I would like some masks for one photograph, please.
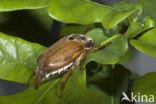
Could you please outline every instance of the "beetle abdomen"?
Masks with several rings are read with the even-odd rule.
[[[67,71],[69,68],[73,66],[73,62],[61,68],[47,74],[43,77],[42,81],[43,81],[50,78],[51,77],[55,75],[58,75],[62,73]]]

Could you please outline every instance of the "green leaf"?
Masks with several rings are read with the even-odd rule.
[[[152,98],[149,96],[151,95],[155,96],[153,97],[156,98],[156,79],[155,81],[156,77],[156,72],[152,72],[150,73],[149,73],[141,77],[135,81],[133,82],[132,89],[132,93],[133,91],[135,95],[139,95],[137,94],[140,93],[140,95],[147,95],[148,98]],[[143,98],[144,102],[146,101],[145,97],[144,100]],[[154,101],[155,102],[156,102],[155,98]]]
[[[123,34],[127,29],[125,27],[125,21],[122,21],[122,22],[115,26],[111,29],[103,29],[103,30],[106,35],[107,36],[111,36],[115,34]]]
[[[96,45],[98,45],[102,43],[103,41],[107,40],[107,36],[106,36],[101,28],[97,28],[95,29],[94,29],[88,32],[87,35],[93,39]]]
[[[59,33],[61,37],[68,35],[75,34],[86,34],[84,33],[88,30],[86,29],[92,29],[96,27],[93,25],[78,25],[72,24],[68,24],[66,25],[62,28],[61,29]]]
[[[143,21],[139,22],[141,21],[137,22],[139,21],[130,21],[130,25],[126,33],[125,33],[129,38],[133,38],[142,33],[143,32],[147,31],[147,30],[152,28],[155,27],[155,22],[152,18],[148,17],[146,17]]]
[[[114,64],[118,62],[120,58],[121,57],[126,54],[126,53],[128,49],[128,41],[126,36],[121,36],[117,38],[113,40],[112,39],[112,44],[106,47],[105,48],[95,52],[89,53],[86,57],[83,63],[85,66],[88,62],[93,61],[94,61],[100,64]],[[106,42],[104,41],[110,38],[106,37],[101,29],[95,29],[91,31],[86,34],[91,37],[92,37],[95,42],[96,45],[100,44],[102,42]]]
[[[135,40],[135,39],[130,40],[131,45],[133,45],[133,46],[141,51],[142,51],[147,54],[152,56],[156,57],[156,40],[155,42],[156,36],[156,28],[154,28],[148,31],[143,34],[142,35],[139,39]]]
[[[125,34],[130,38],[132,38],[139,34],[140,32],[144,30],[144,26],[142,26],[142,24],[134,21],[130,21],[130,25],[126,33]]]
[[[42,83],[38,90],[35,90],[34,86],[35,82],[34,78],[32,79],[29,87],[23,91],[15,95],[13,95],[5,97],[0,97],[0,104],[9,104],[11,103],[16,104],[20,104],[24,102],[24,104],[52,104],[50,103],[57,104],[61,103],[66,104],[81,104],[85,103],[86,104],[101,104],[102,101],[86,88],[86,75],[85,70],[81,70],[78,66],[71,75],[68,80],[66,84],[65,88],[63,92],[62,98],[58,97],[60,95],[59,90],[60,92],[60,86],[61,80],[62,82],[61,76],[55,77],[51,79],[46,82]],[[22,83],[26,83],[28,79],[32,73],[35,69],[38,56],[45,51],[46,48],[38,44],[32,43],[19,38],[8,36],[0,32],[0,79],[2,79],[19,82]],[[17,99],[19,100],[14,100]]]
[[[121,65],[115,65],[115,68],[111,69],[113,68],[108,67],[107,70],[107,72],[104,66],[101,67],[99,72],[96,73],[92,76],[87,78],[88,82],[86,83],[88,83],[88,87],[92,92],[98,96],[104,101],[105,101],[106,104],[120,104],[120,99],[122,96],[122,92],[124,92],[126,93],[128,89],[128,87],[130,76],[131,74],[129,70],[125,68]]]
[[[147,29],[154,27],[155,27],[156,23],[155,20],[151,19],[153,18],[147,17],[145,19],[144,28]]]
[[[67,82],[61,98],[59,97],[60,93],[59,94],[60,88],[61,78],[54,78],[40,85],[39,89],[35,90],[34,85],[35,84],[31,84],[28,88],[21,92],[15,95],[8,96],[4,97],[0,97],[0,104],[9,104],[11,103],[16,104],[20,104],[24,102],[24,104],[85,104],[102,104],[102,100],[98,98],[90,91],[86,88],[86,80],[85,76],[86,74],[84,70],[81,70],[78,68],[77,67],[69,78]],[[33,78],[33,81],[30,83],[35,83]],[[14,100],[17,99],[19,100]]]
[[[145,16],[146,15],[150,16],[156,20],[156,13],[155,15],[156,11],[156,7],[155,4],[156,6],[156,1],[154,0],[139,0],[142,5]]]
[[[132,4],[124,2],[125,3],[121,2],[122,6],[126,7],[122,9],[120,8],[122,7],[111,7],[102,5],[88,0],[65,0],[67,1],[61,0],[52,0],[52,2],[48,10],[50,16],[55,19],[59,21],[68,23],[85,24],[91,24],[101,22],[104,27],[108,29],[112,28],[116,25],[122,21],[130,15],[137,11],[141,9],[141,5],[139,4]]]
[[[48,6],[51,1],[52,0],[0,0],[0,11],[11,11],[15,10],[28,9],[36,9]]]
[[[134,51],[132,47],[129,47],[125,55],[121,57],[118,63],[119,64],[125,65],[126,64],[131,61],[134,57]]]
[[[38,44],[25,41],[25,40],[19,38],[8,36],[2,33],[0,33],[0,73],[3,73],[1,74],[0,75],[0,79],[2,79],[6,80],[20,82],[25,84],[28,79],[29,75],[32,73],[36,66],[36,62],[37,58],[46,48]]]

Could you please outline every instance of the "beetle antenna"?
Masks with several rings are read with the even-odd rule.
[[[85,31],[84,34],[85,35],[87,35],[87,33],[90,29],[90,26],[88,26]]]

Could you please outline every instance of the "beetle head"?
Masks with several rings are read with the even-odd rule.
[[[77,40],[81,42],[85,48],[93,47],[94,43],[93,39],[92,38],[87,36],[88,35],[77,34],[73,34],[69,36],[69,40]]]

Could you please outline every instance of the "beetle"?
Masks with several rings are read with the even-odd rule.
[[[66,36],[64,37],[51,46],[50,45],[49,49],[44,52],[38,59],[37,64],[38,62],[35,72],[31,76],[28,81],[28,83],[31,78],[31,77],[35,75],[36,77],[35,87],[36,89],[39,87],[40,83],[50,78],[55,75],[58,75],[64,72],[67,72],[64,79],[61,84],[63,88],[69,76],[70,75],[73,69],[77,66],[81,64],[81,63],[84,59],[87,53],[90,52],[101,49],[103,47],[99,45],[99,46],[94,47],[94,42],[92,38],[82,34],[72,34],[68,36]]]

